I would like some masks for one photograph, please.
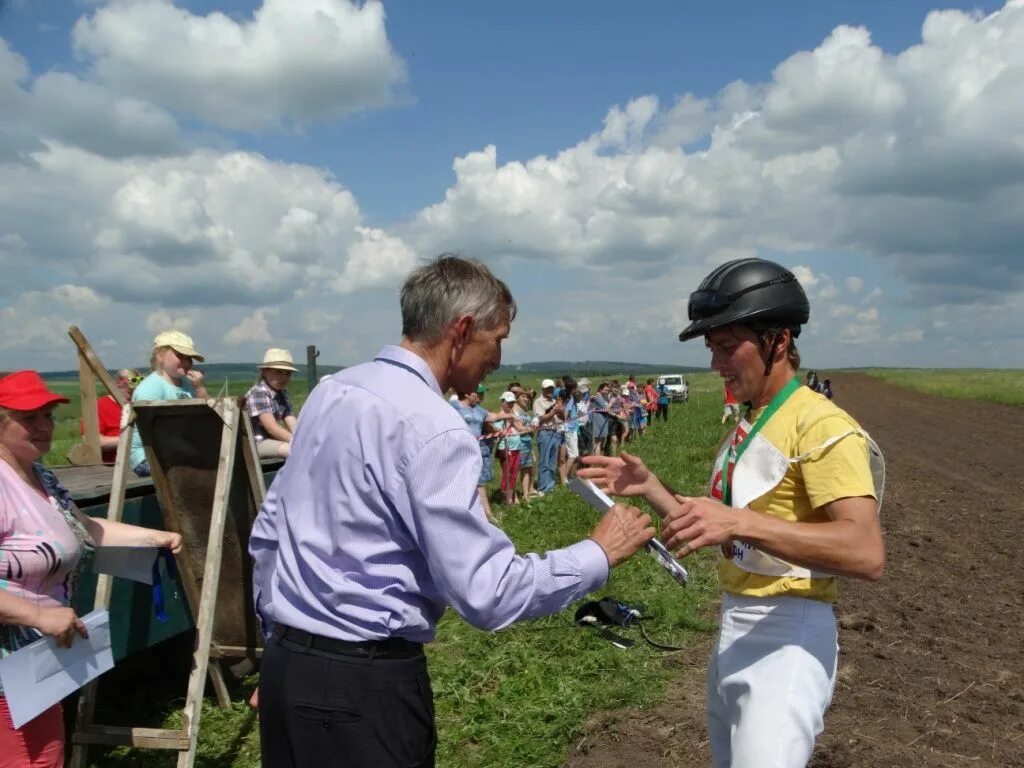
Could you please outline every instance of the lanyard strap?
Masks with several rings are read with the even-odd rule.
[[[727,452],[725,464],[722,470],[722,498],[724,503],[731,506],[731,493],[732,489],[729,481],[730,465],[734,467],[760,430],[788,399],[801,385],[799,379],[794,377],[774,397],[765,409],[742,442],[737,446],[734,439]]]
[[[380,362],[394,366],[405,370],[413,374],[429,387],[430,385],[420,372],[411,366],[401,362],[382,357],[374,358],[374,362]]]
[[[169,549],[160,548],[152,566],[152,595],[154,606],[154,611],[156,619],[161,622],[166,622],[168,618],[165,608],[165,601],[159,566],[162,559],[164,563],[169,581],[175,582],[177,578],[174,556]]]

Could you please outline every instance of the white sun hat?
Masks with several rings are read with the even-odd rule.
[[[263,361],[259,368],[264,369],[268,368],[295,372],[298,370],[294,365],[293,357],[289,351],[281,348],[271,348],[266,351]]]

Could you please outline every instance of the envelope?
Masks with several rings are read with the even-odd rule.
[[[58,648],[54,637],[44,637],[16,651],[0,660],[0,679],[10,712],[13,728],[20,728],[53,705],[114,666],[111,645],[109,618],[107,610],[98,610],[81,617],[90,637],[84,638],[77,634],[70,648]]]

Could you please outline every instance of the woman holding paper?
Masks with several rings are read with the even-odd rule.
[[[86,627],[70,605],[78,573],[88,564],[96,545],[167,547],[176,553],[181,548],[180,534],[142,528],[108,520],[89,518],[80,512],[52,472],[41,465],[40,460],[50,449],[54,428],[53,410],[68,399],[49,390],[35,371],[22,371],[0,377],[0,658],[45,635],[55,637],[59,645],[70,646],[76,635],[87,636]],[[17,768],[62,766],[64,741],[61,707],[57,704],[19,729],[13,729],[6,698],[0,689],[0,768]]]

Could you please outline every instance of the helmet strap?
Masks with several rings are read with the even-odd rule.
[[[764,377],[768,377],[771,373],[774,363],[774,354],[782,335],[780,331],[773,335],[764,363],[765,361]]]

